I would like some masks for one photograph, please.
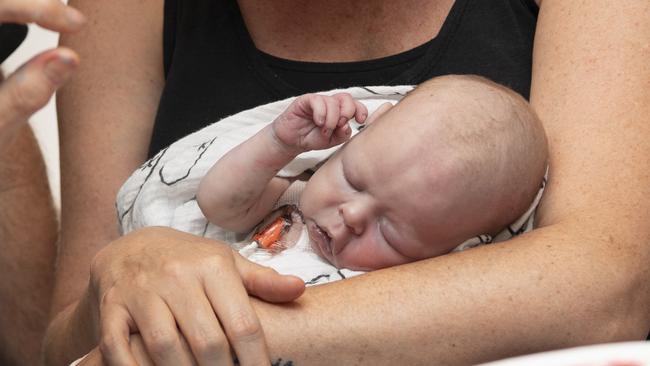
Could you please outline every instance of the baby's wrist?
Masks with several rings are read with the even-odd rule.
[[[301,153],[306,151],[298,145],[294,144],[287,143],[280,138],[276,132],[275,127],[271,125],[267,135],[269,138],[272,151],[277,154],[288,158],[291,160]]]

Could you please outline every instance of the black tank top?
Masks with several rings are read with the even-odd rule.
[[[164,23],[164,65],[166,81],[157,113],[149,151],[150,156],[180,138],[224,117],[252,107],[304,93],[352,86],[417,84],[436,76],[448,74],[479,74],[507,86],[528,98],[531,76],[532,48],[538,8],[533,0],[456,0],[438,35],[432,40],[409,51],[383,58],[358,62],[328,63],[301,62],[282,59],[266,54],[256,48],[248,32],[235,0],[165,0]]]

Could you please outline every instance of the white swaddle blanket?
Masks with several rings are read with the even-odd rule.
[[[246,235],[237,235],[209,223],[202,213],[196,200],[196,194],[201,179],[218,159],[231,149],[244,141],[275,119],[296,98],[289,98],[241,112],[212,124],[179,140],[160,152],[136,170],[121,188],[117,196],[116,208],[122,234],[147,226],[165,226],[204,237],[225,241],[239,250],[249,243]],[[296,246],[274,255],[262,251],[240,252],[250,259],[273,268],[282,273],[297,275],[310,285],[336,280],[360,273],[346,270],[338,270],[312,251],[305,233]],[[334,90],[322,93],[329,95],[345,91],[366,105],[370,114],[385,102],[396,103],[413,88],[412,86],[374,87],[357,87],[340,90]],[[338,148],[334,147],[328,150],[312,151],[299,155],[277,175],[285,177],[294,177],[324,161]],[[542,194],[543,186],[531,208],[520,219],[493,239],[496,241],[504,240],[532,228],[533,212]],[[491,242],[493,238],[486,235],[480,235],[461,244],[456,250],[460,250]],[[358,132],[357,124],[352,123],[353,134]]]
[[[196,194],[200,181],[216,161],[231,149],[246,140],[281,114],[295,98],[289,98],[241,112],[212,124],[175,142],[152,158],[134,172],[121,188],[117,196],[116,208],[122,235],[146,226],[165,226],[204,237],[221,240],[231,244],[238,249],[247,244],[246,235],[237,235],[208,222],[197,205]],[[307,238],[304,234],[296,246],[271,256],[261,252],[245,253],[249,259],[272,267],[280,272],[297,275],[310,284],[320,283],[347,277],[352,271],[339,271],[311,250]],[[347,92],[366,105],[370,114],[386,101],[394,104],[414,87],[408,86],[387,87],[351,88],[321,93],[329,95],[341,92]],[[285,177],[294,177],[324,161],[338,148],[334,147],[328,150],[312,151],[301,154],[277,175]],[[352,122],[353,134],[358,131],[357,125]]]

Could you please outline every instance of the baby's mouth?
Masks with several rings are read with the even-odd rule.
[[[309,233],[312,240],[316,245],[321,254],[331,261],[332,256],[333,256],[331,244],[331,238],[327,232],[317,224],[314,222],[312,220],[308,226]]]

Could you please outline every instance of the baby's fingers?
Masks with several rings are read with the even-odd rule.
[[[321,127],[321,131],[323,135],[329,138],[337,127],[339,125],[340,113],[339,101],[335,98],[329,97],[325,97],[324,100],[326,104],[327,108],[327,114],[325,120],[325,125]]]
[[[297,103],[300,112],[299,115],[300,118],[309,118],[310,116],[314,124],[320,127],[324,126],[326,119],[327,109],[327,105],[325,101],[323,96],[316,94],[307,94],[297,98],[294,103]]]
[[[359,123],[364,123],[366,120],[368,115],[368,111],[366,106],[358,100],[354,100],[355,105],[356,107],[354,116],[356,121]]]
[[[352,131],[350,126],[347,123],[342,126],[336,128],[332,137],[332,145],[337,145],[343,143],[349,139]]]
[[[337,126],[340,127],[347,123],[351,119],[355,116],[356,108],[355,101],[350,94],[346,93],[340,93],[332,96],[339,102],[340,110],[340,114]]]
[[[339,101],[340,105],[340,116],[338,126],[342,126],[345,122],[346,124],[350,119],[355,118],[359,123],[363,123],[368,113],[366,108],[364,104],[354,99],[350,94],[346,93],[340,93],[333,96]]]

